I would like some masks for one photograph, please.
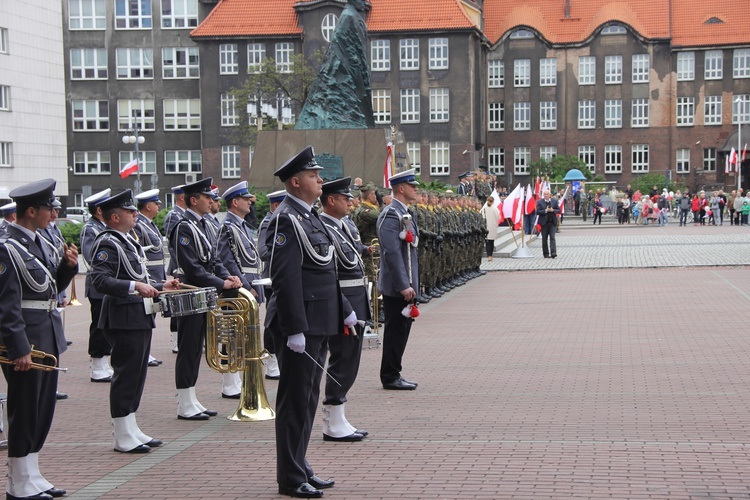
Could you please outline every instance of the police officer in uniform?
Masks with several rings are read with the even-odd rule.
[[[247,181],[243,181],[226,190],[222,196],[228,207],[227,215],[219,229],[216,246],[218,259],[226,268],[230,275],[238,276],[242,282],[242,286],[252,294],[258,303],[263,303],[263,287],[251,285],[253,281],[259,279],[262,265],[256,246],[251,236],[251,229],[244,218],[250,211],[250,207],[252,196],[247,187]],[[240,399],[242,385],[242,378],[240,372],[222,373],[222,398]]]
[[[322,180],[317,172],[323,168],[317,165],[312,147],[308,146],[278,169],[275,174],[285,185],[287,196],[272,215],[267,231],[266,244],[270,249],[269,267],[273,294],[267,306],[266,325],[273,333],[280,370],[276,407],[277,480],[280,494],[302,498],[322,497],[322,489],[332,487],[335,482],[317,477],[305,458],[318,401],[328,338],[342,333],[344,328],[343,297],[337,280],[333,244],[331,237],[312,206],[321,194]],[[356,313],[346,314],[348,326],[356,325]]]
[[[216,259],[213,242],[208,239],[206,226],[213,223],[204,220],[210,209],[212,191],[211,184],[212,178],[208,178],[183,186],[187,208],[184,218],[178,222],[170,242],[170,249],[175,261],[175,277],[187,284],[200,287],[215,287],[219,293],[223,290],[238,288],[243,284],[238,276],[231,276],[221,262]],[[178,335],[178,350],[175,371],[175,379],[178,395],[178,419],[201,420],[217,415],[216,411],[207,409],[199,403],[195,394],[195,385],[197,381],[204,341],[206,326],[206,313],[179,317],[177,321]]]
[[[57,310],[57,290],[66,288],[78,272],[78,254],[75,246],[65,247],[63,257],[58,266],[54,266],[54,254],[35,231],[48,226],[54,198],[53,193],[56,183],[53,179],[46,179],[22,186],[10,192],[10,196],[17,204],[17,221],[8,226],[6,237],[0,238],[0,318],[0,337],[10,364],[1,364],[7,384],[8,442],[8,480],[6,488],[6,498],[48,499],[65,495],[65,490],[56,488],[43,477],[38,467],[39,453],[44,444],[51,425],[55,409],[58,372],[32,369],[30,364],[42,362],[31,357],[31,348],[59,357],[67,348],[60,314]]]
[[[16,205],[15,201],[0,207],[0,211],[2,211],[3,219],[0,223],[0,237],[6,236],[7,228],[10,224],[16,220]]]
[[[155,323],[154,314],[147,314],[144,308],[144,300],[156,298],[160,289],[171,290],[179,288],[179,280],[171,280],[166,283],[156,282],[150,279],[147,265],[148,261],[143,248],[129,233],[137,226],[139,213],[133,203],[132,192],[127,190],[101,203],[102,216],[107,226],[96,238],[93,245],[93,267],[91,271],[93,286],[104,295],[102,311],[99,324],[112,348],[111,361],[114,372],[110,388],[110,411],[114,427],[114,451],[126,453],[148,453],[151,449],[162,445],[162,441],[152,438],[141,431],[136,421],[135,413],[138,409],[146,379],[152,334]]]
[[[87,272],[85,283],[85,295],[89,300],[92,320],[89,329],[89,335],[88,352],[90,356],[90,378],[92,382],[99,382],[106,383],[110,382],[113,372],[108,359],[111,351],[111,347],[105,337],[102,330],[98,327],[103,295],[92,286],[90,273]],[[111,189],[106,189],[89,197],[84,200],[89,209],[91,216],[83,226],[80,236],[81,249],[87,268],[91,269],[93,258],[92,250],[93,242],[97,235],[106,228],[102,220],[99,204],[109,198],[111,193]]]
[[[363,263],[361,258],[362,248],[356,228],[347,222],[352,196],[349,188],[351,177],[346,177],[322,184],[321,206],[324,212],[319,215],[330,233],[335,248],[339,282],[343,295],[353,309],[359,321],[354,327],[346,328],[343,333],[328,337],[328,347],[330,352],[328,372],[329,376],[326,380],[323,407],[323,436],[325,441],[359,441],[369,434],[366,430],[359,430],[348,422],[345,415],[345,404],[347,400],[347,394],[355,382],[359,369],[363,340],[364,322],[371,318],[369,301]]]
[[[389,180],[393,193],[393,202],[381,212],[378,220],[377,229],[381,255],[378,288],[383,295],[383,304],[385,319],[380,377],[384,389],[395,390],[413,390],[417,388],[417,383],[409,381],[401,377],[402,359],[408,339],[413,319],[402,314],[403,310],[413,302],[419,289],[419,266],[417,252],[419,230],[414,219],[409,212],[408,207],[418,199],[418,185],[413,168],[392,176]]]
[[[179,185],[171,188],[173,196],[173,208],[167,214],[164,220],[163,225],[164,234],[168,241],[168,248],[173,248],[172,235],[173,231],[177,224],[184,216],[186,208],[185,201],[185,195],[183,189],[183,185]],[[170,319],[170,328],[172,343],[172,352],[175,353],[178,351],[178,346],[177,319],[174,317]],[[166,272],[167,275],[174,275],[175,265],[174,255],[170,253],[170,260]]]

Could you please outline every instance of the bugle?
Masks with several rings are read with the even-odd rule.
[[[39,350],[35,350],[32,344],[30,353],[32,358],[31,369],[46,371],[58,371],[67,372],[67,368],[61,368],[57,366],[58,362],[56,356]],[[6,346],[0,344],[0,363],[15,366],[14,361],[9,359]],[[34,363],[34,359],[40,360]],[[45,363],[45,359],[49,361],[49,363]]]
[[[77,300],[76,289],[76,283],[75,276],[71,281],[70,289],[71,291],[71,295],[68,303],[66,304],[69,306],[78,306],[82,305],[78,299]]]

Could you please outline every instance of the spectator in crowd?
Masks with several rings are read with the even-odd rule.
[[[723,225],[723,217],[725,208],[727,201],[725,194],[724,195],[723,190],[719,190],[718,192],[719,202],[719,225]]]
[[[621,224],[630,224],[630,217],[631,201],[627,194],[622,198],[622,213]]]
[[[594,216],[593,221],[593,225],[596,225],[597,220],[599,221],[599,225],[601,225],[601,219],[604,208],[599,196],[600,195],[596,195],[592,204],[593,216]]]
[[[489,196],[486,203],[482,207],[480,213],[484,219],[487,231],[486,240],[486,250],[488,261],[492,262],[493,258],[494,246],[498,231],[499,216],[499,212],[498,208],[494,206],[494,198]]]
[[[694,225],[700,225],[700,202],[699,198],[697,194],[694,194],[691,200],[691,210],[693,214],[693,219]]]
[[[665,194],[659,198],[658,202],[657,202],[659,226],[664,226],[669,224],[668,217],[670,208],[670,204],[668,194]]]
[[[711,215],[709,219],[709,224],[716,226],[719,218],[720,206],[720,200],[718,192],[714,191],[709,201],[710,211],[711,209]]]
[[[677,203],[679,207],[680,213],[680,226],[685,226],[687,222],[687,215],[691,208],[690,197],[689,193],[687,192],[683,195],[678,191]]]
[[[734,203],[735,215],[735,219],[734,223],[737,225],[741,225],[741,214],[744,198],[743,194],[742,189],[738,189]]]
[[[623,200],[621,199],[617,199],[616,208],[616,214],[617,220],[619,224],[622,224],[623,208]]]
[[[706,210],[710,201],[707,199],[705,191],[700,191],[699,196],[699,217],[701,225],[705,225]]]
[[[748,216],[750,213],[750,198],[746,197],[742,197],[741,216],[741,225],[744,226],[748,225]]]
[[[730,218],[730,225],[735,225],[735,212],[736,214],[735,202],[737,198],[737,190],[732,190],[729,196],[726,204],[728,207]]]

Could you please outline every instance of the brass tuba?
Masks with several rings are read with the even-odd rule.
[[[261,349],[261,340],[258,305],[251,293],[241,287],[237,298],[219,298],[218,307],[208,312],[206,335],[206,359],[209,366],[220,373],[231,373],[243,371],[243,381],[239,404],[235,412],[226,418],[233,421],[263,421],[275,418],[275,413],[268,403],[263,379],[264,373],[262,359],[268,357],[268,352]]]

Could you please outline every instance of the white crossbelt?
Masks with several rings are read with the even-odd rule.
[[[256,267],[241,267],[241,270],[243,274],[247,274],[254,273],[256,274],[259,273],[259,269]]]
[[[339,280],[339,284],[341,288],[355,287],[360,286],[367,286],[367,277],[362,277],[364,278],[345,280]]]
[[[50,299],[48,300],[22,300],[21,305],[22,309],[27,309],[42,310],[50,312],[56,310],[58,302],[57,299]]]
[[[164,261],[163,259],[161,260],[151,260],[147,261],[146,265],[149,266],[164,265]]]

